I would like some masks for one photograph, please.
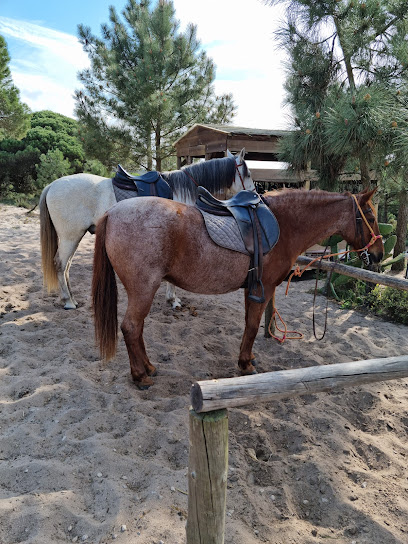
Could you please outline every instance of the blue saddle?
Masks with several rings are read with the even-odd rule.
[[[173,192],[170,186],[162,176],[160,172],[154,171],[150,171],[140,176],[132,176],[118,163],[117,171],[111,182],[117,187],[124,190],[129,190],[137,192],[137,196],[156,196],[169,199],[173,199]]]
[[[206,189],[200,186],[198,190],[198,197],[195,206],[200,210],[217,216],[232,216],[236,222],[246,249],[251,258],[250,266],[245,287],[249,288],[249,299],[261,303],[265,301],[262,281],[263,261],[263,256],[269,252],[278,241],[280,232],[278,223],[273,213],[257,193],[245,190],[241,191],[229,200],[221,201],[212,196]]]

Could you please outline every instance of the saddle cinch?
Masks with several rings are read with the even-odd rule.
[[[229,200],[221,201],[212,196],[205,188],[200,186],[198,190],[198,197],[195,205],[203,215],[208,233],[214,242],[221,246],[250,255],[251,259],[247,278],[243,287],[247,287],[249,292],[249,299],[262,304],[265,300],[262,280],[263,264],[263,258],[275,245],[279,238],[279,225],[273,213],[257,193],[247,190],[241,191]]]
[[[171,188],[167,182],[162,176],[160,172],[154,171],[150,171],[140,176],[131,176],[119,163],[115,176],[112,180],[113,185],[123,190],[128,190],[138,192],[137,196],[155,196],[169,199],[173,199],[173,193]]]

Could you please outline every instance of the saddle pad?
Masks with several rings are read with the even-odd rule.
[[[219,216],[211,214],[199,209],[200,212],[203,216],[207,231],[211,239],[218,245],[227,249],[228,249],[249,255],[244,243],[238,226],[233,216]]]
[[[113,184],[113,187],[116,200],[118,202],[125,199],[134,198],[138,196],[138,195],[137,191],[133,190],[127,190],[120,188]]]

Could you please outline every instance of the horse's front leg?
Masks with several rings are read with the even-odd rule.
[[[174,285],[168,282],[167,281],[166,297],[166,301],[170,304],[171,304],[173,310],[180,308],[181,308],[181,300],[176,296],[175,287]]]
[[[246,375],[255,374],[256,372],[254,365],[255,357],[253,354],[252,350],[255,339],[258,332],[261,319],[265,309],[270,299],[274,300],[275,286],[271,289],[265,289],[265,303],[257,303],[248,299],[248,290],[245,290],[245,328],[241,343],[239,358],[238,364],[242,375]]]

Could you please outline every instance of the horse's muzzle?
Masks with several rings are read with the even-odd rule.
[[[377,264],[381,262],[383,258],[383,251],[375,252],[368,252],[366,249],[365,255],[360,255],[360,257],[366,265],[373,264]],[[366,261],[365,256],[366,254],[367,256],[368,261]]]

